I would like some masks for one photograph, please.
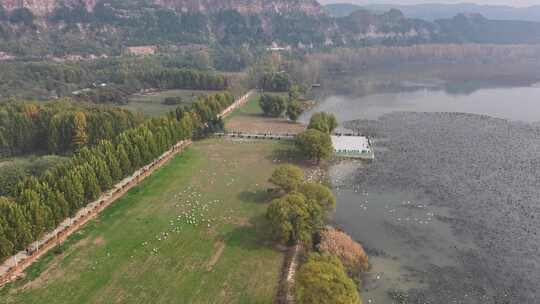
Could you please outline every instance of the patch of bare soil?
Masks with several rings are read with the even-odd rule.
[[[94,245],[101,246],[105,244],[105,241],[103,237],[97,237],[93,242]]]
[[[11,293],[17,293],[22,290],[40,288],[50,281],[53,281],[62,277],[63,277],[64,273],[59,268],[59,263],[62,257],[58,256],[53,261],[49,267],[47,267],[45,271],[35,279],[26,283],[22,286],[18,288],[12,290]]]
[[[59,266],[61,261],[63,257],[62,255],[57,255],[50,264],[38,277],[33,280],[28,282],[20,287],[12,290],[13,293],[17,293],[21,290],[40,288],[44,286],[48,282],[57,280],[65,277],[65,273]],[[73,250],[76,250],[89,244],[90,244],[90,239],[86,238],[76,243]]]
[[[209,271],[213,270],[212,269],[217,263],[221,257],[224,251],[225,247],[225,243],[221,241],[219,241],[214,244],[214,254],[210,259],[207,266],[207,270]]]

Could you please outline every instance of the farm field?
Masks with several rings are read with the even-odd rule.
[[[162,104],[163,99],[170,97],[181,97],[186,104],[190,104],[199,96],[218,92],[216,91],[192,90],[165,90],[167,91],[162,91],[145,94],[135,94],[129,97],[129,103],[120,107],[135,112],[139,112],[149,117],[156,117],[164,115],[170,111],[175,109],[178,105],[166,105]]]
[[[195,144],[140,184],[64,244],[30,267],[25,278],[0,291],[0,303],[227,303],[273,303],[277,289],[283,254],[274,248],[269,236],[269,228],[265,218],[266,202],[270,200],[267,181],[276,163],[276,158],[280,151],[288,148],[287,144],[272,141],[240,142],[217,139],[209,139]]]

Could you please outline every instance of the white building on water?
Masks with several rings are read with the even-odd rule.
[[[349,158],[365,159],[370,160],[374,159],[374,154],[372,146],[370,141],[368,137],[363,136],[341,135],[332,135],[331,137],[335,155],[336,157]]]

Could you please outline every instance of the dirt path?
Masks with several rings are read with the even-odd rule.
[[[279,285],[278,294],[276,298],[276,304],[294,304],[294,291],[295,277],[298,266],[299,261],[298,261],[300,254],[303,249],[302,245],[296,245],[287,249],[287,253],[284,258],[283,267],[282,271]]]

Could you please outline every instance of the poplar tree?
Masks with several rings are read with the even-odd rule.
[[[14,244],[16,250],[22,250],[33,241],[30,226],[24,215],[24,211],[22,207],[14,202],[0,196],[0,214],[3,218],[3,221],[6,223],[4,232],[7,239]]]
[[[94,169],[87,163],[78,167],[77,168],[80,173],[84,188],[85,192],[85,199],[89,202],[94,200],[98,198],[101,192],[101,189],[96,175]]]
[[[110,141],[101,141],[97,149],[102,153],[104,159],[108,166],[112,180],[115,182],[123,178],[123,173],[118,160],[113,146]]]
[[[124,146],[125,145],[121,143],[117,145],[117,149],[116,154],[117,155],[121,170],[122,170],[123,174],[123,176],[127,176],[133,172],[132,165],[126,150]]]
[[[71,216],[75,215],[78,209],[84,205],[85,199],[85,193],[83,184],[80,177],[78,173],[73,171],[69,171],[59,182],[60,189],[69,205],[69,215]]]
[[[14,244],[6,237],[6,233],[4,229],[4,228],[7,224],[4,222],[3,218],[0,217],[0,261],[2,261],[14,253]]]
[[[54,226],[54,221],[51,210],[46,206],[42,204],[38,201],[32,201],[26,205],[26,214],[29,219],[31,226],[32,235],[34,240],[38,239],[44,235],[47,231],[51,230]]]
[[[85,146],[88,141],[88,136],[86,132],[87,124],[86,117],[83,112],[76,112],[73,117],[73,132],[71,145],[72,145],[74,151],[78,151],[80,149]]]
[[[111,174],[106,162],[98,155],[94,155],[94,156],[91,162],[91,166],[94,168],[100,187],[102,191],[106,191],[110,189],[111,188],[113,184],[113,180],[111,176]]]

